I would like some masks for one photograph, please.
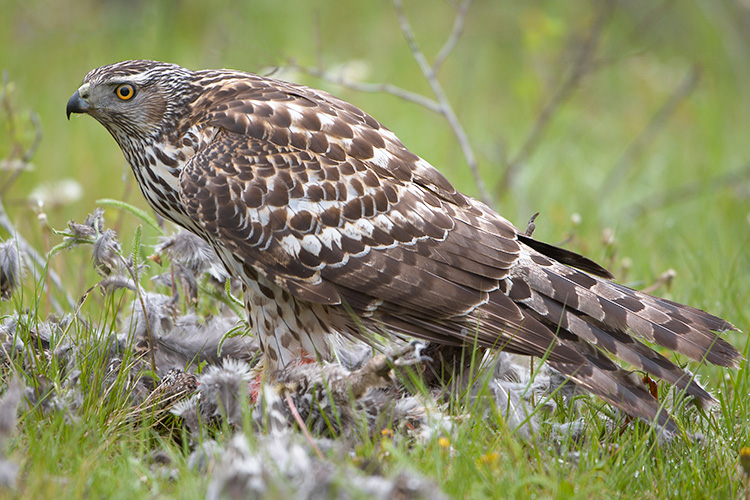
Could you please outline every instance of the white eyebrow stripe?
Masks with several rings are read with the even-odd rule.
[[[136,86],[141,86],[151,80],[150,75],[141,73],[142,74],[126,75],[118,75],[106,80],[102,79],[97,79],[93,81],[98,85],[101,84],[112,84],[116,85],[123,84],[132,84]],[[85,83],[90,85],[91,81]]]
[[[124,75],[112,80],[112,82],[121,83],[130,83],[140,85],[144,83],[150,79],[143,74],[139,74],[135,75]]]

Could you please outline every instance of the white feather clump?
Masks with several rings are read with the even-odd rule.
[[[4,393],[0,399],[0,488],[15,488],[19,467],[17,464],[6,456],[6,452],[8,445],[8,441],[16,433],[18,418],[18,410],[24,391],[23,386],[18,376],[14,375],[8,384]]]
[[[250,446],[245,435],[237,433],[230,441],[226,448],[220,452],[206,495],[206,499],[237,498],[280,498],[302,500],[323,498],[332,499],[345,499],[362,497],[385,500],[395,498],[426,499],[441,500],[447,498],[434,482],[410,471],[401,471],[393,477],[388,478],[377,475],[366,475],[341,461],[322,458],[312,453],[309,445],[303,441],[300,435],[288,432],[261,435],[254,439],[254,446]]]

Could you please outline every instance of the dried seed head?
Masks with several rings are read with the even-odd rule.
[[[83,224],[71,221],[67,224],[70,230],[70,236],[65,237],[65,241],[72,245],[84,243],[89,243],[99,235],[104,232],[103,213],[103,209],[97,208],[93,213],[88,215]]]
[[[240,422],[242,418],[241,405],[242,399],[247,396],[248,384],[252,378],[251,366],[239,360],[225,359],[221,367],[211,365],[200,378],[199,385],[199,390],[203,398],[213,409],[211,417],[224,417],[231,425]]]
[[[119,273],[126,264],[120,256],[121,248],[115,232],[104,228],[103,209],[98,207],[94,212],[88,215],[83,224],[71,221],[68,223],[69,233],[64,239],[69,248],[82,244],[93,244],[92,257],[95,269],[104,277]]]
[[[97,236],[93,245],[92,254],[93,262],[96,269],[99,273],[105,276],[115,273],[122,267],[123,263],[119,256],[121,248],[115,232],[108,229]]]
[[[84,224],[95,229],[97,233],[104,233],[104,224],[103,215],[104,211],[101,207],[97,207],[93,213],[88,215],[84,222]]]
[[[160,238],[160,242],[154,248],[156,255],[167,255],[173,262],[177,262],[186,269],[192,272],[195,277],[208,273],[221,283],[228,277],[215,252],[203,239],[190,232],[183,230],[171,235]]]

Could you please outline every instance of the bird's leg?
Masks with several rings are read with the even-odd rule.
[[[268,371],[265,365],[265,358],[262,358],[260,362],[256,365],[255,369],[258,373],[249,384],[250,404],[256,404],[261,387],[263,384],[265,375]],[[301,366],[316,363],[316,359],[313,355],[303,351],[301,356],[290,363],[287,368],[289,370],[293,370]]]
[[[258,400],[263,381],[265,370],[263,367],[265,365],[265,361],[262,357],[261,360],[257,363],[253,369],[257,374],[249,383],[248,386],[249,401],[250,405],[254,405]]]
[[[352,395],[356,399],[362,397],[369,388],[381,386],[385,383],[391,382],[390,374],[393,367],[402,367],[416,364],[432,360],[421,353],[427,345],[417,340],[403,346],[399,347],[387,354],[378,354],[361,368],[351,373],[343,382],[347,384]]]

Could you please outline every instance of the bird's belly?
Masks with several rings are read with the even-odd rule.
[[[331,337],[337,335],[333,327],[333,322],[327,306],[298,299],[266,277],[261,271],[253,269],[248,272],[248,264],[237,259],[232,252],[215,243],[211,242],[229,273],[242,281],[250,332],[258,337],[263,354],[267,357],[266,366],[273,370],[282,368],[305,357],[313,357],[320,360],[330,360],[332,351],[330,345]]]
[[[330,359],[329,337],[334,334],[330,329],[329,315],[326,306],[299,300],[260,274],[257,280],[243,279],[245,300],[251,332],[258,336],[262,351],[266,355],[268,367],[280,369],[301,358],[312,356],[318,359]]]

